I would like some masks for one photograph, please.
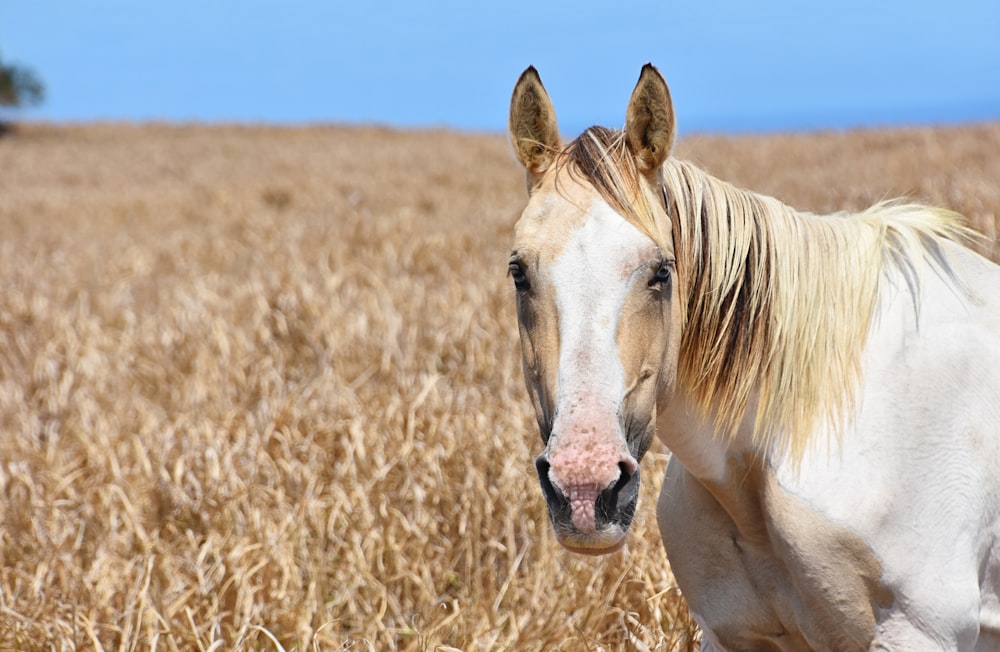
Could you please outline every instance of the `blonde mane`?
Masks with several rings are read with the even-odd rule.
[[[959,215],[944,210],[896,202],[880,203],[856,215],[819,216],[794,210],[775,199],[736,188],[687,163],[668,158],[653,185],[642,176],[620,132],[592,126],[563,151],[559,164],[591,184],[612,207],[661,246],[674,242],[682,328],[677,383],[724,436],[734,436],[748,410],[754,410],[754,440],[788,450],[793,460],[801,459],[810,434],[823,421],[836,433],[840,417],[852,408],[860,372],[860,359],[881,289],[890,271],[898,272],[916,296],[921,269],[927,263],[950,275],[940,244],[942,239],[961,241],[970,236]],[[665,208],[668,224],[652,209],[655,201]]]

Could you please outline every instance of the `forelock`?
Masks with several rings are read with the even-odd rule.
[[[650,188],[644,181],[633,154],[629,149],[623,131],[593,125],[565,147],[559,161],[557,173],[566,170],[571,176],[592,186],[605,201],[618,213],[652,239],[662,249],[667,249],[660,227],[657,223],[652,201],[660,201],[650,196],[652,192],[659,192],[660,188]]]

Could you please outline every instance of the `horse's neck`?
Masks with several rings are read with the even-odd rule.
[[[734,438],[719,435],[711,418],[701,415],[699,410],[689,399],[682,388],[678,388],[667,405],[658,411],[657,432],[661,440],[667,445],[671,452],[696,479],[710,483],[722,483],[728,480],[733,460],[749,457],[762,460],[770,458],[767,451],[759,450],[752,437],[752,419],[746,418]]]
[[[665,169],[665,179],[672,192],[671,214],[677,226],[678,274],[685,316],[678,365],[678,387],[685,388],[699,412],[717,411],[713,430],[726,437],[738,431],[749,413],[759,427],[751,436],[764,447],[773,444],[799,458],[815,429],[850,407],[859,368],[858,364],[876,297],[883,257],[880,230],[872,219],[848,219],[799,213],[775,199],[745,191],[715,179],[689,165],[679,163]]]
[[[772,473],[780,485],[811,494],[815,502],[835,511],[846,509],[839,493],[824,492],[819,485],[833,486],[850,471],[851,482],[863,483],[865,473],[876,475],[880,462],[872,462],[872,441],[899,457],[915,446],[915,433],[919,433],[925,448],[957,455],[965,453],[954,428],[971,423],[966,434],[974,444],[981,433],[995,432],[1000,416],[996,401],[983,400],[978,412],[964,410],[957,419],[952,404],[969,396],[997,396],[1000,380],[989,372],[1000,358],[1000,298],[989,289],[1000,287],[1000,268],[956,244],[943,243],[943,249],[959,285],[946,274],[923,273],[918,294],[903,272],[894,271],[885,279],[863,354],[856,406],[865,410],[846,412],[836,425],[819,420],[812,431],[802,457],[794,458],[778,441],[768,444],[752,436],[756,402],[751,401],[732,439],[719,432],[713,416],[698,409],[680,382],[671,398],[658,408],[657,434],[684,468],[714,497],[736,524],[752,522],[757,491],[769,486],[750,479],[757,471]],[[962,360],[957,366],[945,366],[943,360]],[[898,424],[886,431],[885,423]]]
[[[713,264],[713,253],[708,241],[717,235],[717,226],[712,223],[714,211],[729,212],[728,200],[742,206],[767,203],[782,205],[777,200],[750,192],[718,179],[691,163],[670,158],[663,169],[670,190],[665,193],[674,198],[673,236],[679,255],[678,265],[687,275],[681,286],[685,332],[702,342],[726,340],[718,332],[710,332],[703,321],[706,311],[699,303],[702,294],[717,292],[695,281],[695,276],[708,275]],[[752,416],[757,408],[756,400],[750,399],[737,432],[731,434],[728,423],[723,433],[719,431],[718,414],[705,415],[704,398],[695,395],[682,371],[674,394],[668,404],[659,409],[658,432],[673,454],[697,479],[709,482],[722,482],[728,477],[731,461],[755,450]],[[688,371],[700,378],[705,378],[706,369],[690,363]],[[743,264],[739,256],[725,257],[738,264]],[[732,273],[733,277],[743,278],[743,273]],[[737,326],[742,331],[747,330],[741,325]]]

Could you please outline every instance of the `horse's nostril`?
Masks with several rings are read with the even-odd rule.
[[[623,459],[618,464],[621,474],[627,478],[631,478],[638,470],[638,462],[630,455]]]
[[[630,466],[625,462],[623,461],[618,464],[620,472],[619,478],[618,479],[611,489],[617,494],[622,488],[624,488],[631,478],[635,469],[635,466]]]
[[[535,464],[543,494],[546,500],[551,516],[554,518],[564,512],[568,512],[570,507],[569,502],[565,496],[551,481],[549,475],[550,463],[543,453],[535,459]]]
[[[537,456],[535,462],[536,470],[539,476],[539,478],[545,482],[549,482],[548,477],[550,466],[550,464],[544,454]]]
[[[629,460],[619,462],[619,478],[597,496],[595,511],[603,520],[610,521],[614,520],[623,521],[627,524],[631,521],[638,491],[639,470],[637,465]]]

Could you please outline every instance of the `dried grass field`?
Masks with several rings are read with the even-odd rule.
[[[655,526],[654,502],[667,452],[658,443],[646,459],[640,509],[626,551],[596,560],[561,551],[551,534],[532,462],[542,448],[521,380],[512,288],[505,270],[512,226],[525,200],[522,176],[504,136],[328,127],[290,129],[145,125],[25,126],[0,139],[0,649],[215,650],[537,650],[696,650],[691,625],[672,582]],[[905,195],[962,211],[987,237],[980,250],[1000,260],[1000,124],[956,128],[682,139],[677,152],[728,180],[814,211],[861,208],[882,198]]]

